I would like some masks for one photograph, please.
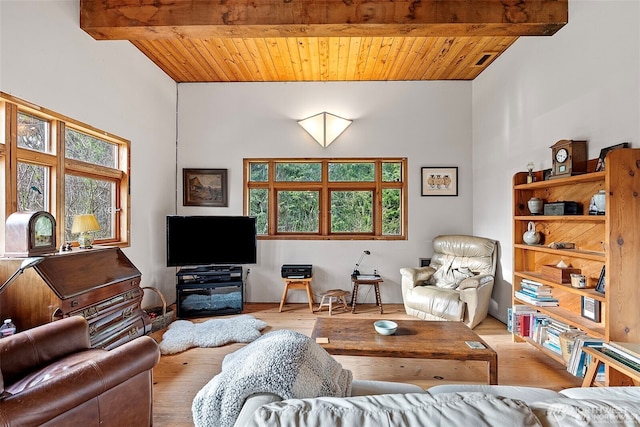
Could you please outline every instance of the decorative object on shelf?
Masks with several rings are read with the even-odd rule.
[[[548,180],[552,178],[552,169],[551,168],[543,170],[543,180]]]
[[[323,112],[298,121],[298,123],[318,144],[324,148],[326,148],[336,139],[351,125],[353,121],[338,116],[327,112]]]
[[[6,220],[5,231],[5,257],[28,257],[56,252],[57,248],[56,241],[56,223],[54,218],[49,212],[43,211],[29,212],[21,211],[12,213]]]
[[[551,281],[555,283],[571,283],[570,274],[581,274],[581,269],[572,267],[567,265],[562,260],[556,265],[542,265],[541,268],[542,277],[547,280]]]
[[[540,233],[535,230],[535,226],[534,222],[530,221],[528,224],[528,228],[527,230],[523,235],[523,240],[526,244],[531,245],[537,244],[540,243],[541,238]]]
[[[594,299],[589,297],[581,296],[581,314],[582,316],[595,322],[600,322],[601,316],[601,305],[600,301]]]
[[[93,214],[83,214],[74,216],[71,233],[75,234],[79,234],[78,239],[79,248],[87,249],[92,248],[94,237],[93,233],[100,230],[100,227],[96,218]]]
[[[552,249],[575,249],[575,243],[567,242],[552,242],[548,244],[548,247]]]
[[[30,257],[32,258],[27,258],[23,261],[18,269],[0,286],[0,294],[3,292],[4,288],[14,281],[18,276],[22,274],[25,270],[34,266],[44,260],[44,257]]]
[[[570,281],[572,287],[582,289],[586,288],[586,277],[585,275],[572,273],[571,275],[570,273],[571,281],[571,283]]]
[[[527,183],[533,183],[535,180],[535,178],[533,174],[533,170],[535,166],[534,162],[529,162],[527,165],[528,174],[527,177]]]
[[[545,203],[543,209],[544,215],[552,216],[575,215],[580,215],[584,212],[581,204],[574,201],[560,201],[562,202]]]
[[[421,167],[421,196],[458,196],[458,167]]]
[[[197,206],[228,207],[227,174],[227,169],[183,169],[183,206]]]
[[[605,274],[605,266],[603,266],[596,286],[595,289],[598,292],[605,294],[606,287]]]
[[[595,194],[591,199],[589,209],[589,215],[605,215],[606,211],[606,194],[605,190],[599,190],[599,192]]]
[[[587,172],[587,141],[561,140],[550,147],[552,150],[552,178],[557,178],[566,177],[581,173]]]
[[[624,148],[629,148],[631,143],[625,142],[620,144],[619,144],[608,147],[601,149],[597,164],[596,163],[595,172],[606,170],[605,169],[605,159],[608,152],[615,149]]]
[[[529,209],[531,213],[531,215],[541,215],[542,213],[543,205],[543,201],[540,199],[536,197],[532,197],[527,203]]]

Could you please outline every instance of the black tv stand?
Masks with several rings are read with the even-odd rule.
[[[241,313],[243,306],[243,270],[241,266],[219,266],[200,266],[192,268],[182,268],[176,273],[177,279],[176,289],[177,293],[177,316],[181,318],[190,317],[197,317]]]

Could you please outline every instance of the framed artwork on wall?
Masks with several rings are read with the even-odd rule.
[[[458,167],[421,167],[421,196],[458,196]]]
[[[592,298],[581,296],[581,314],[582,316],[595,322],[600,322],[601,318],[601,302]]]
[[[601,149],[599,157],[595,168],[595,172],[601,171],[605,171],[605,158],[609,151],[616,149],[623,148],[629,148],[630,144],[627,142],[622,143]]]
[[[605,292],[606,287],[605,274],[605,266],[603,266],[596,286],[595,289],[596,291],[604,294]]]
[[[197,206],[228,207],[227,179],[227,169],[185,169],[183,171],[183,206]]]

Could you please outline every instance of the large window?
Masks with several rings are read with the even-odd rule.
[[[126,140],[0,92],[0,104],[2,111],[0,118],[2,138],[0,145],[0,165],[3,169],[5,201],[3,219],[15,211],[49,211],[56,219],[56,235],[58,244],[77,241],[77,236],[70,232],[74,216],[88,213],[96,215],[101,230],[95,233],[96,243],[127,246],[129,233],[129,173],[130,143]]]
[[[359,158],[355,159],[244,159],[244,213],[257,218],[258,236],[263,239],[273,238],[324,239],[406,239],[406,170],[407,162],[405,158]]]

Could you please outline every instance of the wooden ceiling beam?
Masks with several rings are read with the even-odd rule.
[[[146,40],[176,38],[191,38],[208,39],[218,37],[341,37],[348,36],[399,37],[508,36],[551,36],[568,22],[568,0],[296,0],[228,0],[224,1],[192,0],[80,0],[80,27],[97,40]]]

